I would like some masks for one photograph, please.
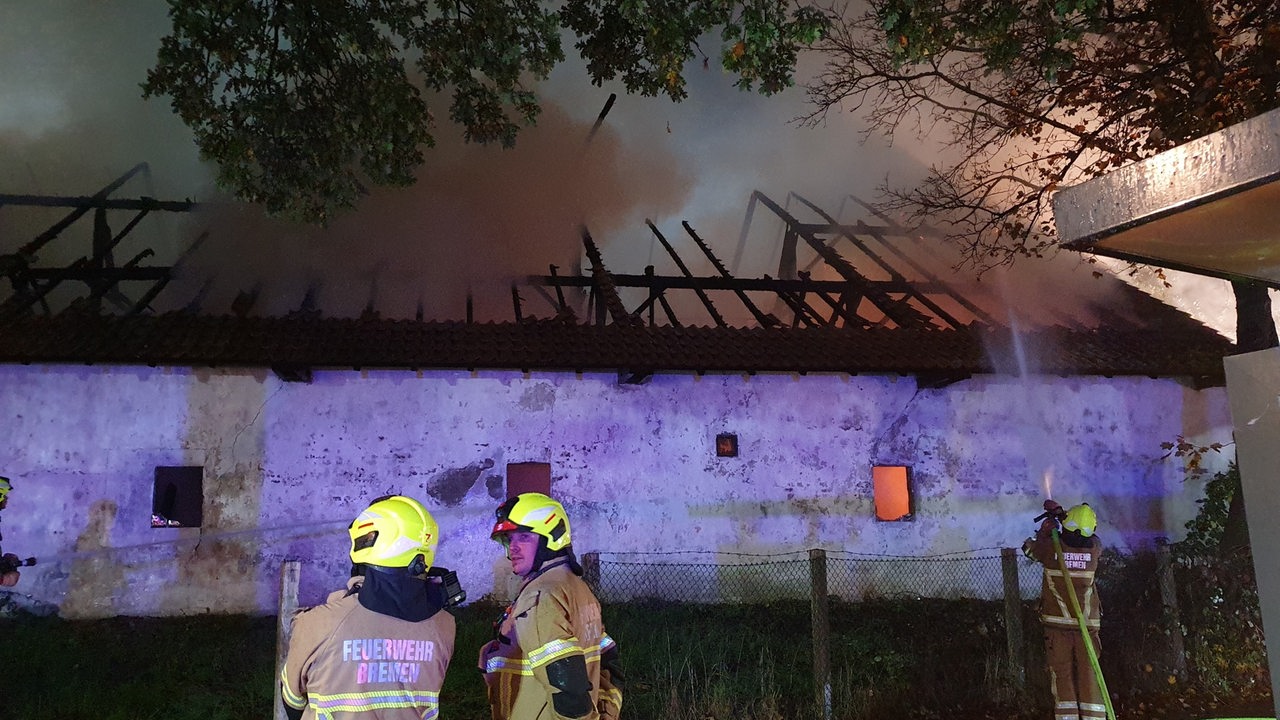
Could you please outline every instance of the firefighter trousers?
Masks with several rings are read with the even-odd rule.
[[[1052,693],[1054,698],[1054,720],[1105,720],[1107,716],[1105,703],[1079,628],[1057,628],[1045,627],[1045,649]],[[1089,634],[1096,654],[1100,655],[1100,644],[1097,630],[1091,630]]]

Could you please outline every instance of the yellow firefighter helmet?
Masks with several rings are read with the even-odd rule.
[[[501,536],[517,531],[532,532],[542,537],[548,550],[556,552],[568,547],[571,541],[569,520],[563,506],[557,501],[546,495],[539,493],[522,493],[507,500],[496,511],[496,521],[491,533],[491,539],[499,540]]]
[[[410,568],[413,574],[425,573],[433,564],[439,540],[437,523],[423,505],[414,499],[402,496],[387,496],[376,500],[356,518],[349,528],[351,543],[350,557],[353,563],[398,568]],[[417,568],[414,561],[421,554],[425,566]]]
[[[1097,520],[1094,510],[1085,502],[1074,506],[1067,510],[1065,517],[1062,522],[1062,526],[1065,530],[1075,532],[1086,538],[1092,536],[1096,530]]]

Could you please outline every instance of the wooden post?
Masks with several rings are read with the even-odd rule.
[[[583,577],[584,582],[590,587],[595,594],[599,597],[601,589],[600,586],[600,562],[599,553],[595,552],[590,552],[583,555],[582,559]]]
[[[815,702],[821,720],[830,720],[832,711],[832,693],[830,675],[830,630],[827,561],[825,551],[821,549],[811,549],[809,553],[811,584],[811,629],[813,648],[813,659]]]
[[[1164,615],[1162,619],[1169,641],[1169,650],[1172,657],[1171,669],[1180,681],[1186,679],[1187,673],[1184,639],[1181,628],[1179,604],[1177,598],[1176,585],[1171,563],[1171,551],[1167,540],[1161,537],[1157,542],[1156,556],[1157,568],[1157,578]]]
[[[272,717],[278,720],[287,720],[284,710],[281,694],[280,676],[285,662],[293,618],[298,609],[298,591],[300,575],[300,562],[295,560],[287,560],[282,563],[280,574],[280,585],[277,627],[277,653],[274,680],[274,705]]]
[[[1010,681],[1019,692],[1025,689],[1026,670],[1025,665],[1025,641],[1022,623],[1022,607],[1017,562],[1018,551],[1013,548],[1002,548],[1001,555],[1004,595],[1004,605],[1007,652],[1009,667]]]

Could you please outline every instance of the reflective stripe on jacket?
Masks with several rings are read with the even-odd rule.
[[[439,715],[439,695],[454,645],[456,628],[453,616],[442,610],[426,620],[412,622],[374,612],[361,605],[357,595],[350,590],[332,593],[325,604],[300,612],[294,619],[281,680],[283,702],[294,708],[304,708],[303,719],[350,720],[374,718],[381,720],[431,720]],[[352,578],[352,589],[360,578]]]
[[[1048,531],[1038,532],[1027,546],[1026,554],[1044,566],[1042,585],[1040,616],[1042,623],[1049,627],[1076,629],[1078,625],[1067,594],[1067,587],[1060,560],[1054,548],[1052,534]],[[1102,551],[1101,540],[1095,535],[1089,538],[1089,547],[1076,548],[1059,541],[1065,563],[1075,591],[1077,603],[1083,613],[1087,629],[1100,629],[1101,605],[1096,589],[1095,576]]]

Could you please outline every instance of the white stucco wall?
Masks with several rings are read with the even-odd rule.
[[[0,365],[0,471],[17,486],[2,519],[5,551],[40,557],[16,588],[20,602],[54,605],[67,617],[222,612],[274,613],[280,563],[288,557],[303,560],[302,604],[316,603],[347,574],[345,526],[371,498],[396,491],[423,499],[442,526],[438,563],[457,569],[472,600],[492,591],[505,596],[510,574],[487,535],[493,509],[503,497],[507,462],[550,462],[554,491],[569,507],[577,551],[780,553],[819,547],[834,551],[920,556],[1019,545],[1047,492],[1067,505],[1084,500],[1096,506],[1103,540],[1123,548],[1181,535],[1202,491],[1159,446],[1179,435],[1204,443],[1231,439],[1225,389],[1192,390],[1172,381],[1140,378],[977,377],[939,389],[920,389],[911,378],[872,376],[656,376],[643,386],[620,385],[613,374],[486,372],[318,372],[310,384],[286,383],[264,370]],[[202,465],[206,471],[203,528],[150,528],[154,468],[159,465]],[[877,523],[872,508],[870,467],[875,464],[910,465],[917,513],[913,522]],[[739,435],[739,457],[716,458],[713,438],[721,431]]]

